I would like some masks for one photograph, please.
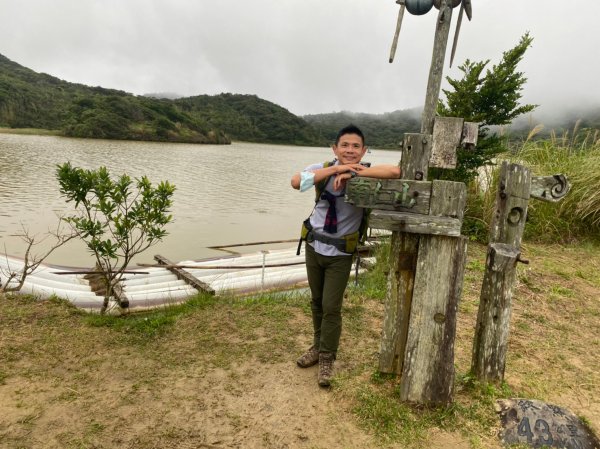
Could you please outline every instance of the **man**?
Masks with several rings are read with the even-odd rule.
[[[367,149],[362,131],[354,125],[349,125],[339,131],[332,149],[336,157],[333,163],[314,164],[293,175],[291,182],[292,187],[303,192],[314,186],[317,192],[316,204],[310,217],[305,222],[303,228],[303,238],[306,242],[306,265],[309,285],[312,298],[311,305],[314,335],[313,346],[296,361],[299,367],[306,368],[319,363],[318,385],[328,387],[333,374],[333,367],[340,339],[342,322],[341,311],[344,292],[349,278],[353,256],[359,240],[359,230],[364,219],[364,210],[344,202],[345,187],[348,179],[357,176],[380,178],[399,178],[401,173],[399,166],[383,165],[372,167],[360,163]]]

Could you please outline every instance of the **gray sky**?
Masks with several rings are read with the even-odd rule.
[[[376,113],[421,106],[424,99],[437,10],[433,9],[425,16],[405,15],[395,63],[387,63],[399,6],[391,0],[0,0],[0,53],[24,66],[73,82],[118,89],[133,93],[171,92],[186,96],[227,92],[257,95],[280,105],[299,115],[343,110]],[[444,73],[456,77],[459,73],[456,67],[466,59],[499,61],[503,52],[513,47],[524,32],[530,31],[535,40],[520,67],[529,79],[524,91],[524,101],[539,104],[547,111],[577,104],[600,103],[598,19],[600,15],[600,0],[473,0],[473,22],[464,20],[454,66]]]

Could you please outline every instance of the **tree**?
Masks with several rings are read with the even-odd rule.
[[[433,177],[457,181],[468,182],[476,177],[481,166],[491,165],[494,157],[507,149],[501,138],[497,135],[490,132],[490,126],[510,124],[514,118],[531,111],[538,106],[530,104],[522,105],[519,102],[522,96],[522,91],[527,79],[522,72],[517,72],[517,66],[534,39],[526,32],[515,47],[504,53],[500,63],[487,70],[484,77],[482,73],[491,60],[473,62],[467,59],[459,68],[463,75],[462,79],[446,78],[453,90],[443,90],[447,102],[439,101],[437,111],[440,116],[462,117],[467,121],[480,123],[477,148],[473,150],[459,149],[457,155],[457,167],[453,170],[432,169],[430,172]]]
[[[74,167],[68,162],[58,166],[56,174],[60,185],[60,193],[66,197],[66,202],[73,202],[78,214],[64,218],[84,242],[95,257],[98,273],[105,286],[102,313],[106,311],[111,297],[116,293],[115,288],[132,258],[164,238],[167,234],[164,228],[173,218],[168,213],[172,203],[172,196],[176,187],[166,181],[161,182],[154,188],[146,176],[136,179],[135,186],[132,179],[125,174],[113,180],[105,166],[95,171]],[[116,299],[121,307],[127,307],[127,303],[117,294]]]

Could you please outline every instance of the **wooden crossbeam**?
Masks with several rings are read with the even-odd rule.
[[[185,281],[188,284],[200,291],[207,293],[211,295],[215,295],[215,290],[209,285],[201,281],[188,272],[183,269],[174,267],[174,265],[171,261],[164,257],[160,255],[155,255],[154,258],[159,264],[167,266],[164,267],[176,275],[178,279]]]

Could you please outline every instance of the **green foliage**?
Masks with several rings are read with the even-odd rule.
[[[176,187],[164,181],[154,188],[146,176],[137,179],[134,188],[132,179],[126,173],[116,179],[112,179],[107,169],[101,166],[98,170],[87,170],[73,166],[68,162],[57,167],[57,178],[60,185],[60,192],[65,197],[67,202],[73,202],[78,214],[65,217],[95,257],[98,267],[102,272],[106,287],[105,308],[114,286],[133,257],[159,241],[166,236],[165,226],[173,219],[168,213]]]
[[[505,125],[511,123],[513,119],[534,109],[536,105],[520,105],[523,87],[527,80],[522,72],[517,72],[517,66],[534,39],[526,33],[515,47],[504,53],[501,61],[483,74],[484,70],[490,61],[473,62],[467,59],[459,68],[463,75],[462,79],[446,78],[453,90],[443,90],[446,97],[446,103],[440,100],[437,113],[441,116],[462,117],[467,121],[480,123],[477,148],[473,150],[458,150],[457,155],[457,168],[453,170],[432,169],[429,174],[435,178],[466,182],[477,177],[479,167],[491,165],[495,156],[507,150],[507,144],[500,136],[490,133],[489,126],[494,125]]]

